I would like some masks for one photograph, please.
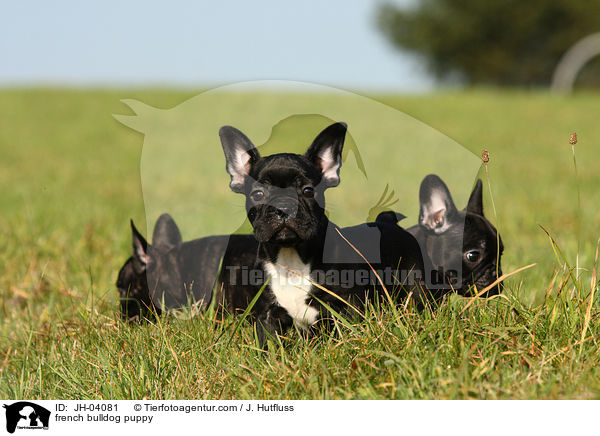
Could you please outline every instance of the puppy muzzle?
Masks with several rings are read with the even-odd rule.
[[[298,202],[297,198],[287,197],[280,197],[274,198],[268,202],[268,206],[271,206],[273,213],[279,217],[284,219],[295,218],[297,214],[298,210]]]

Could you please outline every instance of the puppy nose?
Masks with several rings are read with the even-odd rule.
[[[286,198],[279,198],[272,202],[272,206],[276,209],[276,212],[279,217],[295,216],[298,207],[296,199]]]
[[[277,213],[280,215],[290,215],[293,209],[291,206],[285,205],[287,206],[278,206],[277,209]]]

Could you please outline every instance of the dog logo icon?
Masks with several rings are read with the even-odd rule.
[[[9,433],[14,433],[16,429],[48,429],[51,412],[43,407],[31,402],[22,401],[7,405],[2,405],[6,410],[6,428]]]

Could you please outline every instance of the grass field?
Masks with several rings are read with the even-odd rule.
[[[511,399],[600,398],[600,304],[598,282],[594,277],[594,258],[600,231],[600,127],[597,120],[600,94],[553,96],[541,93],[481,91],[404,97],[378,96],[373,97],[430,125],[479,155],[482,148],[490,150],[489,177],[496,214],[485,179],[486,214],[498,227],[505,245],[503,268],[506,273],[535,262],[537,266],[509,279],[503,296],[485,301],[451,297],[435,312],[396,311],[385,305],[368,309],[364,319],[340,328],[339,333],[306,341],[293,332],[281,347],[272,347],[264,360],[255,348],[250,325],[230,317],[217,323],[212,312],[187,320],[169,316],[150,326],[130,326],[119,321],[116,274],[130,253],[129,217],[144,228],[145,216],[139,167],[144,136],[118,123],[111,115],[132,113],[119,100],[130,97],[160,108],[170,108],[196,94],[182,91],[3,90],[0,99],[0,397],[38,399],[125,399],[130,398],[253,399]],[[568,135],[578,132],[576,176]],[[540,226],[552,234],[559,251]],[[574,272],[579,245],[579,273]],[[292,93],[286,99],[308,98]],[[200,174],[198,183],[211,183]]]

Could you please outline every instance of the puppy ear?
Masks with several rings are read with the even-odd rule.
[[[233,191],[239,193],[243,193],[243,188],[245,179],[249,174],[251,167],[260,159],[260,155],[252,143],[242,132],[231,126],[223,126],[219,131],[220,140],[225,154],[226,162],[226,168],[231,177],[230,186]]]
[[[466,211],[475,214],[482,216],[484,215],[483,211],[482,188],[482,183],[481,179],[478,179],[474,188],[471,194],[466,207]]]
[[[445,232],[450,226],[449,221],[457,211],[450,193],[446,185],[437,175],[431,174],[424,178],[421,184],[419,193],[420,205],[419,224],[428,230],[438,234]]]
[[[339,173],[342,163],[342,151],[347,129],[347,124],[343,122],[337,122],[324,129],[315,139],[304,155],[322,171],[322,182],[326,188],[337,186],[340,181]]]
[[[153,233],[152,244],[155,248],[168,250],[181,244],[182,240],[181,234],[174,220],[169,214],[165,213],[159,217],[155,225]]]
[[[133,262],[134,271],[138,274],[145,272],[149,262],[150,262],[150,257],[148,253],[150,247],[144,237],[139,233],[134,224],[132,219],[130,220],[131,228],[132,232]]]

